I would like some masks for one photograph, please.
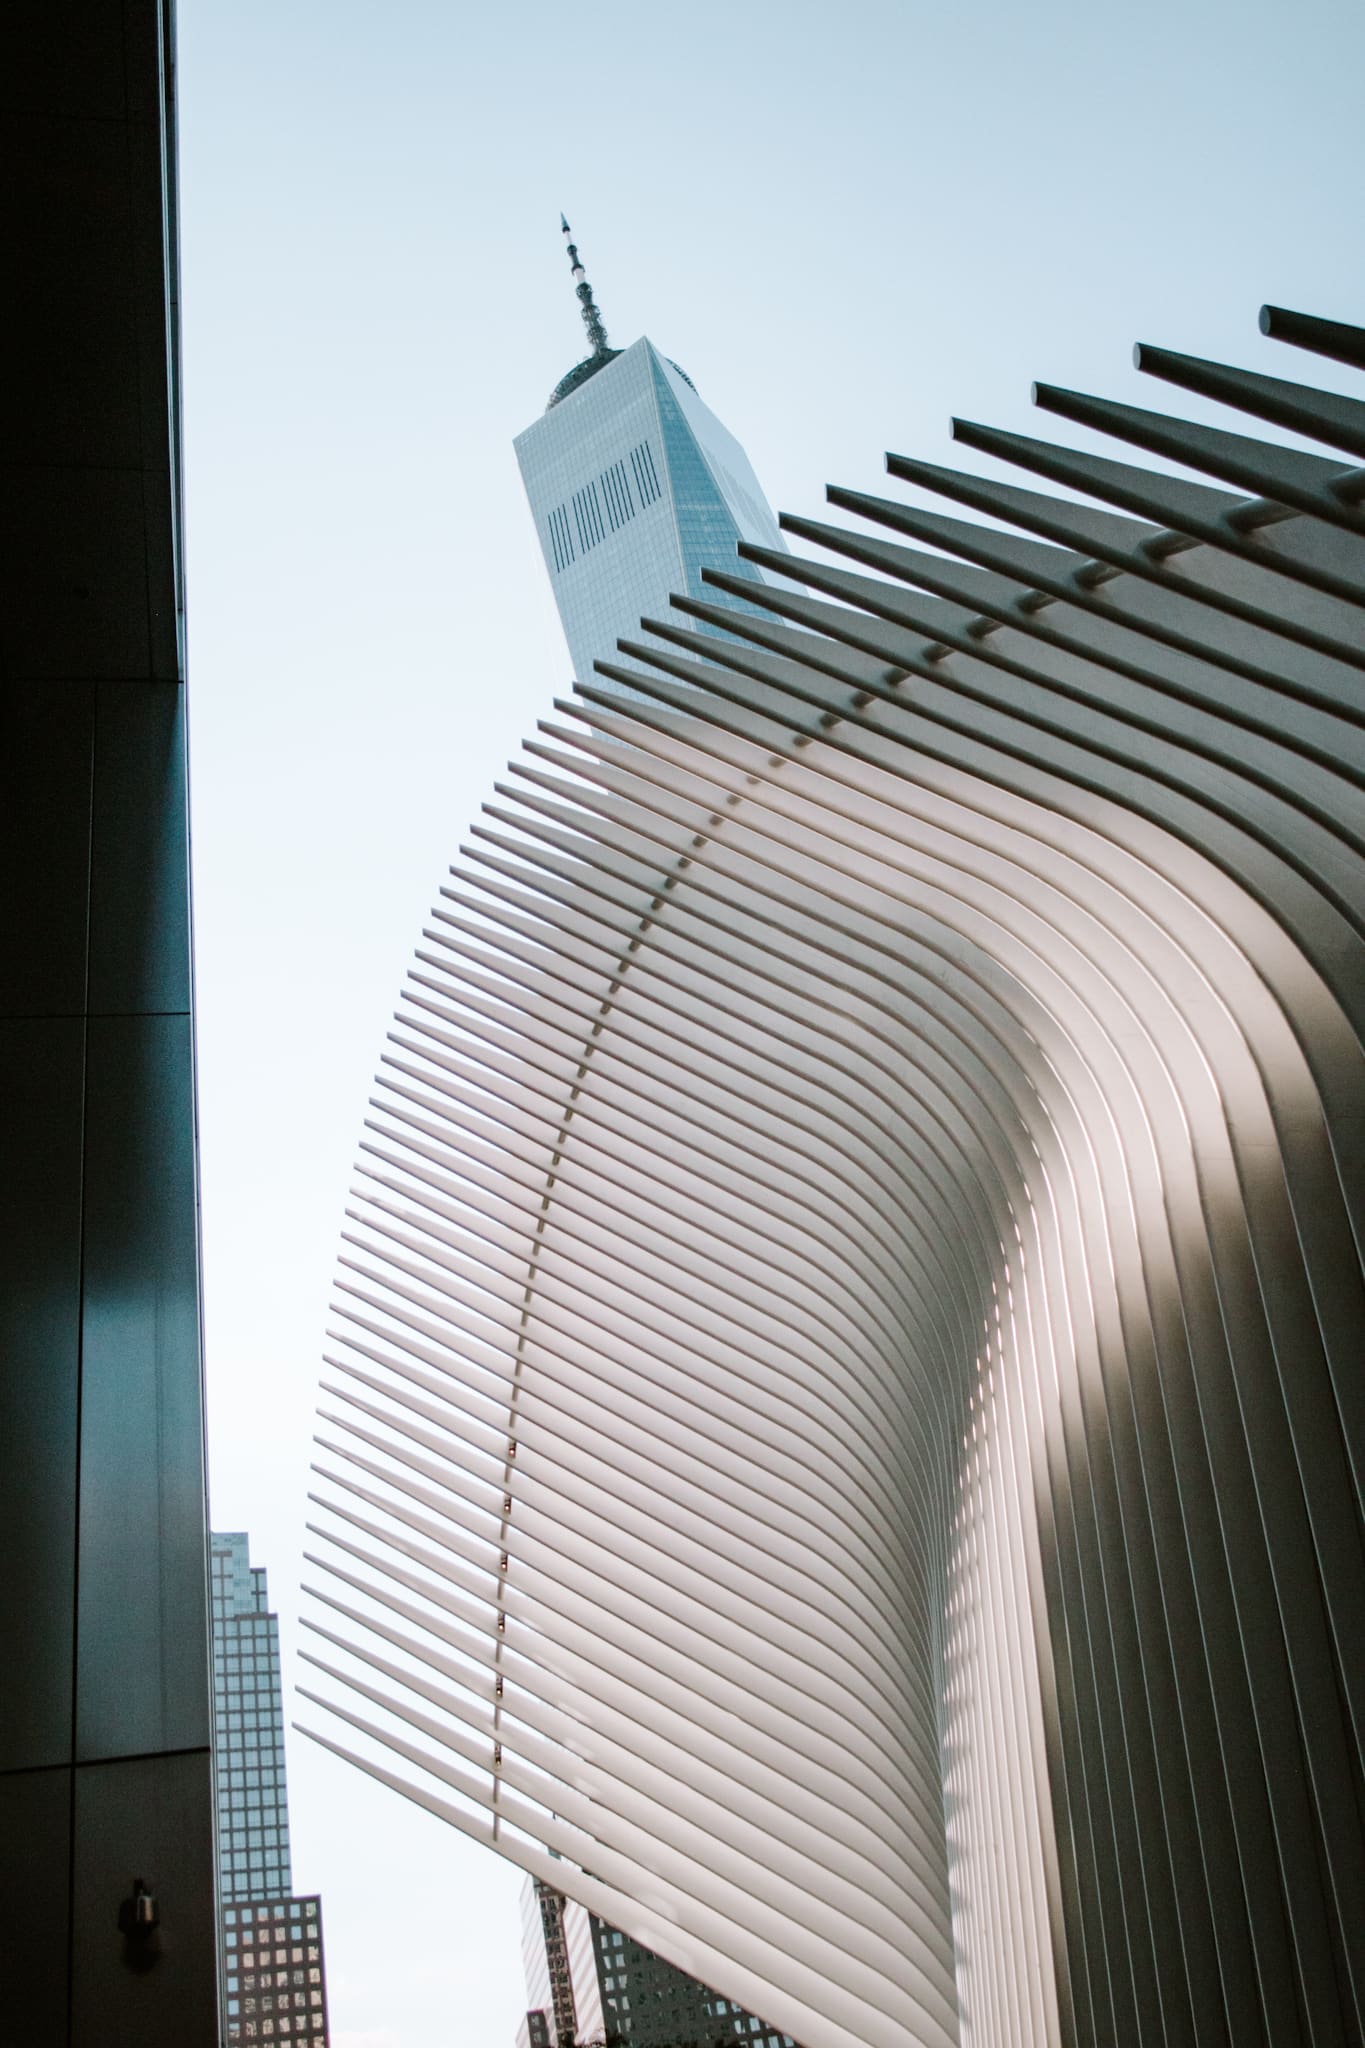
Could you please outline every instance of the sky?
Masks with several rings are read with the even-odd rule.
[[[467,6],[444,0],[179,0],[185,462],[200,1118],[212,1522],[248,1530],[280,1614],[291,1715],[311,1433],[328,1290],[369,1084],[426,909],[503,765],[569,682],[568,661],[510,444],[585,347],[557,226],[567,212],[615,346],[649,334],[744,445],[773,506],[819,518],[826,481],[879,491],[887,448],[990,470],[949,442],[951,414],[1086,445],[1084,435],[1030,413],[1034,377],[1200,418],[1219,416],[1131,369],[1137,339],[1348,389],[1348,373],[1262,341],[1255,320],[1262,301],[1365,322],[1360,233],[1365,10],[1354,0],[956,1],[694,0],[692,5]],[[523,2002],[516,1872],[294,1734],[288,1739],[295,1884],[324,1900],[334,2048],[510,2048]]]

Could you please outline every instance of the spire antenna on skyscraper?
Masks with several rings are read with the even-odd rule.
[[[572,231],[566,217],[561,213],[561,228],[564,237],[582,317],[592,348],[593,356],[603,357],[609,353],[607,334],[576,246],[571,238]]]

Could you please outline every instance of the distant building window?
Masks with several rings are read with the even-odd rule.
[[[561,505],[549,511],[548,520],[552,555],[558,573],[572,564],[575,555],[565,507]]]
[[[613,530],[617,530],[634,517],[636,508],[629,478],[623,462],[617,461],[601,474],[601,482],[609,520]]]
[[[642,506],[646,506],[658,500],[662,495],[649,443],[646,439],[631,451],[630,462],[638,493]]]
[[[601,501],[596,482],[591,482],[573,494],[572,501],[577,532],[581,548],[585,553],[606,538],[606,529],[603,521]]]

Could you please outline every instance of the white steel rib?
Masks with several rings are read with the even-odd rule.
[[[1215,480],[1199,483],[958,422],[961,439],[1095,505],[893,457],[892,474],[993,522],[837,491],[858,528],[784,521],[822,560],[743,548],[777,582],[716,575],[717,605],[684,600],[542,726],[477,824],[423,937],[379,1078],[344,1237],[327,1362],[309,1615],[315,1738],[812,2048],[1208,2042],[1345,2045],[1365,2033],[1363,1184],[1365,517],[1365,402],[1149,349],[1154,374],[1320,443],[1318,455],[1042,386],[1043,407]],[[1280,314],[1300,344],[1348,359],[1350,329]]]

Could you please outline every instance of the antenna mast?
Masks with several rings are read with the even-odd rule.
[[[607,334],[577,249],[571,238],[572,232],[565,216],[561,213],[561,225],[582,318],[595,356],[603,356],[609,353]]]

